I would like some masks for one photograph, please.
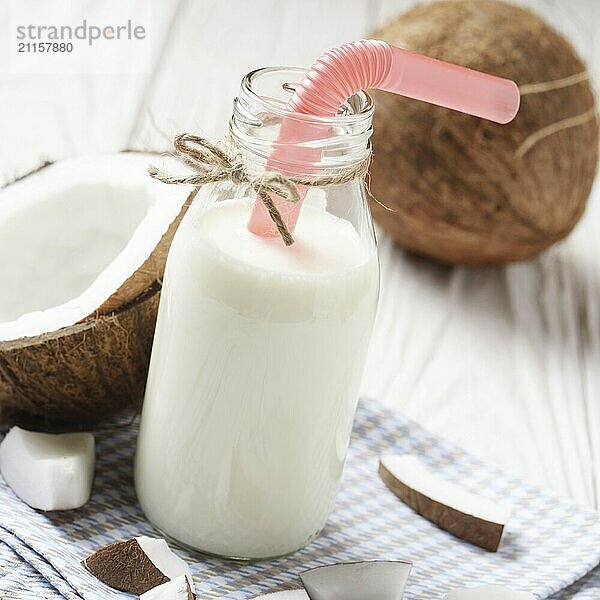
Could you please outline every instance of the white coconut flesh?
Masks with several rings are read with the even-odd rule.
[[[91,433],[70,433],[58,435],[29,431],[13,426],[0,444],[0,473],[16,495],[31,507],[45,511],[74,509],[84,505],[90,497],[94,471],[94,439]]]
[[[193,590],[185,576],[180,576],[172,579],[166,583],[158,586],[140,595],[139,600],[189,600],[196,597],[192,590]]]
[[[69,159],[46,167],[5,188],[0,194],[0,341],[38,335],[72,325],[92,314],[146,261],[180,211],[190,191],[188,187],[168,186],[152,179],[147,172],[147,166],[152,162],[161,166],[165,159],[150,154],[136,153],[122,153],[114,155]]]
[[[182,575],[187,578],[191,586],[193,586],[193,579],[191,571],[189,567],[185,561],[177,556],[170,548],[165,540],[161,538],[153,538],[145,536],[135,538],[144,552],[155,566],[163,573],[171,579]]]

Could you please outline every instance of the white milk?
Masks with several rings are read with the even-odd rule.
[[[202,211],[192,206],[170,249],[153,350],[136,460],[136,486],[140,502],[149,519],[166,534],[192,547],[215,554],[241,558],[264,558],[290,553],[306,544],[324,526],[341,476],[378,295],[378,267],[374,248],[368,250],[350,223],[309,205],[304,207],[295,233],[296,243],[287,249],[280,241],[257,238],[246,229],[251,207],[249,199],[219,202]]]

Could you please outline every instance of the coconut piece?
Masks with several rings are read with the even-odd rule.
[[[487,586],[472,588],[463,588],[453,590],[444,596],[444,600],[479,600],[483,599],[488,600],[535,600],[536,596],[532,593],[520,591],[514,591],[504,587],[492,585],[493,586]]]
[[[187,577],[182,575],[168,582],[158,586],[144,593],[140,596],[140,600],[195,600],[196,596]]]
[[[254,600],[259,600],[263,598],[270,600],[311,600],[305,591],[306,590],[299,589],[297,590],[289,590],[265,594],[254,598]]]
[[[98,579],[107,585],[117,590],[140,595],[156,587],[182,576],[186,578],[193,591],[193,582],[191,572],[187,564],[173,553],[164,539],[151,538],[142,536],[108,545],[98,550],[87,558],[82,563],[87,570]]]
[[[95,423],[120,409],[142,400],[167,250],[196,190],[163,185],[147,175],[147,164],[157,161],[157,155],[129,152],[115,155],[74,159],[48,165],[8,185],[0,194],[0,278],[3,282],[3,292],[0,296],[0,403],[3,420],[30,421],[23,415],[55,423]]]
[[[489,551],[497,551],[506,524],[510,515],[510,508],[496,501],[468,492],[457,485],[433,473],[414,455],[405,454],[380,457],[379,475],[389,489],[419,514],[455,536]]]
[[[366,561],[362,562],[341,563],[314,568],[300,573],[301,580],[308,595],[311,600],[338,600],[342,598],[346,600],[401,600],[412,567],[412,563],[401,561]]]
[[[6,482],[18,497],[30,506],[44,511],[73,509],[81,507],[88,501],[91,492],[94,470],[94,437],[89,433],[50,434],[29,431],[13,426],[0,444],[0,471]]]

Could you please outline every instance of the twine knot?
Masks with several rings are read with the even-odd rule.
[[[224,141],[214,142],[205,137],[186,133],[175,136],[173,143],[176,157],[192,169],[194,173],[187,176],[172,176],[151,165],[147,168],[150,176],[167,184],[200,186],[209,183],[224,181],[230,181],[238,185],[249,185],[266,207],[286,246],[293,244],[294,240],[271,196],[276,196],[293,203],[299,202],[301,198],[297,185],[314,186],[324,186],[345,183],[365,175],[368,170],[370,154],[358,164],[346,169],[342,169],[334,175],[323,174],[314,178],[300,177],[287,177],[275,171],[257,172],[251,171],[238,147],[229,138]]]

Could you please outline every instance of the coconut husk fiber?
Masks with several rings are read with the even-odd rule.
[[[377,201],[370,202],[374,218],[391,237],[407,249],[445,262],[477,265],[501,263],[529,259],[570,233],[584,211],[598,163],[598,119],[595,102],[586,67],[567,40],[531,11],[494,0],[456,0],[416,6],[377,32],[373,36],[411,50],[517,81],[522,93],[521,108],[515,120],[506,126],[375,90],[374,155],[371,190]]]
[[[146,293],[130,304],[115,311],[110,315],[94,316],[83,322],[51,333],[4,342],[0,341],[0,400],[3,421],[41,428],[56,425],[90,426],[111,417],[126,407],[141,403],[143,396],[160,294],[160,285],[156,283]]]

